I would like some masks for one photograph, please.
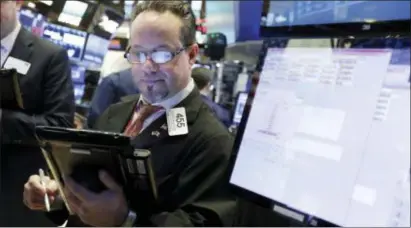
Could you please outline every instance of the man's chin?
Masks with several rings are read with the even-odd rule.
[[[168,98],[169,93],[165,91],[159,91],[151,90],[153,91],[146,90],[144,91],[142,91],[141,94],[144,98],[144,99],[150,103],[156,103],[160,102]]]

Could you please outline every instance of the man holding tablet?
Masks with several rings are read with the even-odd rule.
[[[141,94],[109,107],[96,123],[96,129],[104,131],[121,132],[132,137],[136,136],[144,144],[135,147],[150,150],[158,191],[158,200],[153,204],[146,204],[144,199],[140,199],[138,205],[129,205],[121,187],[106,172],[100,172],[100,180],[108,189],[96,195],[66,176],[64,193],[67,197],[69,205],[75,215],[72,219],[65,210],[51,212],[49,217],[61,226],[68,217],[67,226],[227,226],[231,225],[236,204],[234,199],[226,193],[228,180],[226,171],[229,161],[233,141],[227,130],[214,116],[203,101],[191,78],[191,67],[195,62],[199,47],[195,43],[195,20],[188,3],[181,1],[146,1],[137,5],[131,31],[130,47],[125,55],[132,66],[133,78]],[[45,189],[41,185],[39,176],[35,175],[30,177],[24,188],[24,200],[26,205],[33,210],[45,210],[44,196],[47,191],[52,207],[59,195],[53,180],[47,181]],[[137,192],[133,197],[138,197]]]

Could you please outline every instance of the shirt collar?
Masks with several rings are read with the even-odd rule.
[[[152,104],[152,105],[156,106],[160,106],[167,110],[171,109],[182,101],[192,92],[195,87],[195,84],[193,79],[191,77],[190,80],[186,87],[179,92],[173,96],[163,101]],[[139,103],[143,101],[144,103],[144,98],[141,96],[140,96],[138,104]]]
[[[1,46],[7,50],[7,51],[11,51],[12,48],[16,40],[21,27],[21,25],[18,21],[17,24],[13,31],[1,40]]]

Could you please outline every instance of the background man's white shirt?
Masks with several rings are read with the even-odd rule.
[[[0,65],[2,68],[13,47],[16,40],[22,24],[18,23],[17,24],[13,31],[1,40],[0,44],[1,54]]]

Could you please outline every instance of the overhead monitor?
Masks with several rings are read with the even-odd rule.
[[[280,48],[271,40],[265,41],[262,69],[254,92],[250,93],[236,139],[234,149],[236,156],[231,175],[230,182],[238,193],[247,198],[306,224],[330,224],[349,227],[410,227],[410,37],[403,38],[359,39],[339,39],[335,48],[319,47],[294,47]]]
[[[88,7],[88,4],[85,2],[73,0],[71,0],[65,2],[63,9],[58,18],[58,21],[76,26],[79,26],[81,22]]]
[[[40,0],[40,2],[45,4],[49,6],[52,6],[53,4],[53,0]]]
[[[239,125],[241,121],[245,105],[246,105],[248,94],[247,92],[239,92],[237,96],[233,117],[233,125]]]
[[[325,24],[341,23],[362,22],[391,21],[390,20],[410,20],[410,1],[270,1],[267,15],[265,23],[266,26],[291,26],[302,25]]]
[[[100,12],[99,14],[98,23],[93,25],[91,29],[93,32],[95,34],[106,39],[111,39],[113,34],[115,33],[124,20],[124,14],[115,9],[105,5],[100,5],[98,11]]]
[[[109,47],[110,41],[104,38],[97,36],[93,34],[89,34],[85,48],[83,59],[83,61],[85,61],[100,66],[102,65],[104,57]]]
[[[81,60],[82,55],[86,39],[87,34],[86,32],[74,29],[60,25],[48,23],[45,27],[43,34],[43,37],[48,40],[49,40],[66,49],[69,57],[73,60]]]
[[[410,1],[402,1],[397,1],[269,1],[265,7],[262,14],[260,28],[260,37],[279,37],[283,36],[294,37],[304,37],[308,34],[313,37],[329,36],[356,36],[360,34],[363,36],[369,36],[379,34],[388,31],[402,34],[403,35],[409,35],[410,31]]]

